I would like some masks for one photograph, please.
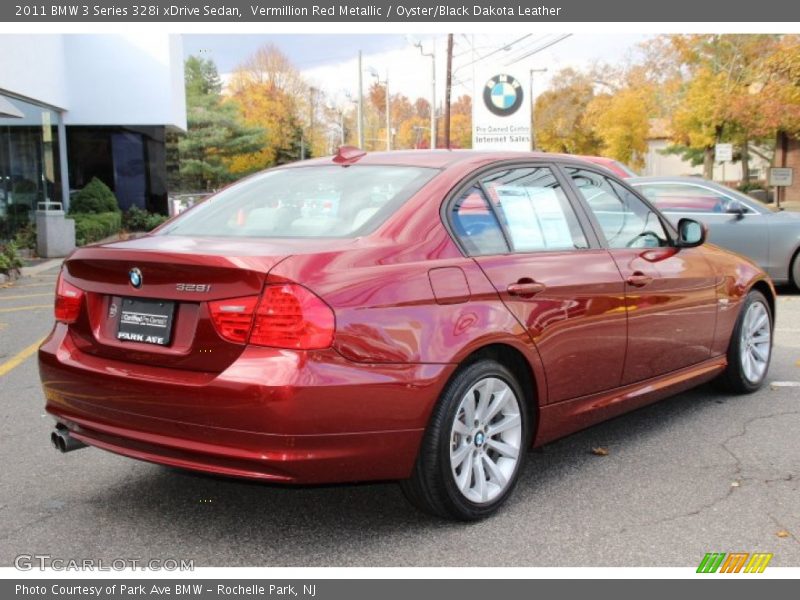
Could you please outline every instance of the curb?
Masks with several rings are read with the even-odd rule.
[[[20,277],[33,277],[57,267],[60,267],[63,262],[64,258],[56,258],[31,267],[24,267],[20,269]]]
[[[61,265],[65,259],[65,257],[49,260],[34,266],[28,267],[24,267],[20,269],[20,278],[25,277],[34,277],[42,273],[61,266]],[[124,240],[118,233],[114,235],[96,242],[90,245],[98,245],[120,241]],[[130,239],[137,236],[130,235],[124,239]]]

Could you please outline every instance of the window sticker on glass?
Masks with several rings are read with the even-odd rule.
[[[551,188],[512,186],[498,186],[494,189],[505,216],[512,239],[516,250],[546,250],[574,248],[572,235],[557,191]]]

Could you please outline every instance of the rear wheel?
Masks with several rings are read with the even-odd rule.
[[[444,517],[462,520],[476,520],[492,514],[509,496],[517,481],[529,439],[530,428],[527,408],[520,385],[508,369],[494,360],[484,359],[466,366],[447,387],[433,413],[411,478],[400,484],[410,501],[423,510]]]
[[[795,255],[790,268],[790,273],[792,281],[795,287],[800,291],[800,249]]]
[[[717,381],[724,390],[736,393],[750,393],[760,388],[765,380],[771,358],[772,344],[772,317],[767,299],[761,292],[752,289],[747,296],[744,302],[730,341],[727,357],[728,366]]]

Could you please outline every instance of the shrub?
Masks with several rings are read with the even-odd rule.
[[[17,247],[26,249],[35,250],[37,245],[37,232],[35,222],[30,222],[26,224],[16,232],[14,241]]]
[[[27,179],[21,179],[15,183],[12,190],[14,194],[34,194],[37,192],[37,188],[36,183],[32,181]]]
[[[763,190],[764,186],[762,182],[754,181],[755,182],[742,183],[736,188],[743,193],[748,193],[754,190]]]
[[[30,218],[29,214],[31,209],[27,204],[14,203],[7,207],[8,221],[10,227],[12,231],[26,226],[30,222]]]
[[[72,199],[70,205],[70,214],[95,214],[115,212],[119,212],[119,208],[117,200],[114,194],[107,185],[95,177],[82,189]]]
[[[92,214],[78,213],[71,216],[75,221],[76,244],[80,246],[96,242],[113,235],[119,232],[121,228],[121,212],[107,212],[96,214]]]
[[[14,242],[10,242],[0,247],[0,273],[8,274],[12,271],[20,269],[23,265],[22,259]]]
[[[147,227],[146,231],[151,231],[162,224],[167,221],[169,217],[165,215],[155,213],[151,213],[148,217],[147,223]]]
[[[134,206],[123,214],[123,227],[129,231],[150,231],[166,221],[168,217],[156,213],[152,213]]]

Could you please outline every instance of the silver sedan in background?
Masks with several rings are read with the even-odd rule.
[[[675,223],[680,219],[686,217],[701,221],[708,226],[710,242],[748,257],[762,267],[772,278],[776,284],[793,284],[800,289],[800,213],[776,210],[740,192],[708,180],[696,177],[652,177],[629,178],[625,181],[633,186]]]

